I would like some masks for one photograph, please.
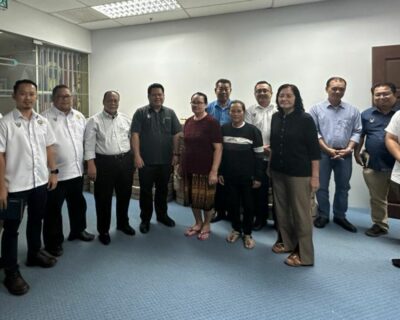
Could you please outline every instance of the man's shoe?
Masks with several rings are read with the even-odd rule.
[[[61,245],[54,247],[45,247],[45,251],[46,251],[51,255],[56,257],[60,257],[63,253],[63,249]]]
[[[316,228],[323,228],[329,223],[329,219],[325,217],[322,216],[318,216],[314,221],[313,223]]]
[[[110,235],[107,233],[103,234],[100,234],[98,237],[99,241],[104,245],[109,245],[111,241]]]
[[[141,233],[145,234],[149,232],[150,228],[150,223],[148,222],[141,222],[139,228]]]
[[[380,227],[379,225],[375,224],[370,228],[365,231],[365,233],[366,235],[372,237],[376,237],[387,234],[388,232],[387,230]]]
[[[129,224],[127,224],[121,227],[117,227],[117,230],[121,231],[127,235],[134,236],[136,232],[135,231]]]
[[[29,287],[28,283],[24,280],[19,271],[11,272],[6,271],[6,275],[3,283],[8,290],[10,294],[17,295],[23,295],[28,292],[29,288]]]
[[[266,225],[266,221],[260,221],[256,219],[252,228],[253,231],[259,231],[265,227]]]
[[[396,267],[400,268],[400,259],[392,259],[392,264]]]
[[[161,223],[162,224],[163,224],[168,227],[174,227],[175,225],[175,221],[172,219],[167,215],[157,218],[157,221]]]
[[[56,258],[45,251],[41,250],[32,256],[28,256],[26,263],[26,265],[30,267],[33,266],[39,266],[43,268],[50,268],[54,266],[56,264],[57,260]]]
[[[93,234],[89,233],[85,230],[81,232],[76,234],[70,233],[68,237],[68,241],[72,241],[77,239],[82,241],[89,242],[93,240],[94,240],[95,236]]]
[[[357,228],[353,225],[345,218],[334,218],[333,221],[335,223],[342,227],[344,229],[351,232],[355,233],[357,232]]]

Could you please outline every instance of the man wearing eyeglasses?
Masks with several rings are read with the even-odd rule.
[[[86,120],[82,113],[72,108],[73,100],[70,89],[65,85],[58,85],[53,89],[52,94],[53,106],[42,113],[47,119],[54,132],[56,139],[55,147],[57,155],[58,181],[57,188],[48,192],[48,198],[44,220],[43,231],[43,237],[46,251],[57,257],[63,255],[63,249],[62,244],[64,240],[62,217],[62,207],[65,199],[67,203],[70,228],[69,241],[77,239],[84,241],[92,241],[94,236],[86,231],[86,213],[87,205],[83,193],[83,145]]]
[[[271,98],[273,93],[271,85],[266,81],[260,81],[255,84],[254,93],[257,103],[251,106],[246,110],[245,121],[257,127],[261,131],[263,139],[264,154],[262,175],[260,188],[255,189],[253,190],[255,198],[255,219],[253,227],[253,230],[257,231],[262,229],[266,224],[268,213],[268,191],[270,184],[269,178],[266,173],[268,165],[270,150],[270,135],[272,115],[277,112],[277,108],[271,102]]]
[[[363,175],[370,194],[370,198],[371,216],[373,224],[365,233],[367,236],[376,237],[387,234],[389,227],[388,223],[387,198],[389,191],[391,173],[395,160],[385,146],[385,130],[394,114],[399,109],[396,105],[396,86],[392,83],[377,83],[372,88],[373,102],[374,106],[366,110],[361,113],[362,127],[362,133],[359,145],[355,148],[354,156],[357,163],[363,167]],[[360,152],[364,143],[365,140],[365,149],[361,154]]]

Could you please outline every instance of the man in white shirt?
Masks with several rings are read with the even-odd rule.
[[[57,184],[57,174],[54,149],[52,146],[55,142],[55,137],[46,119],[38,114],[33,110],[37,97],[37,86],[32,80],[19,80],[14,84],[13,98],[16,103],[16,108],[7,114],[0,121],[0,209],[20,213],[13,219],[8,219],[4,221],[2,240],[2,255],[5,272],[4,284],[10,293],[16,295],[23,295],[29,290],[29,286],[21,276],[17,260],[18,236],[18,231],[25,205],[28,204],[27,237],[28,252],[26,266],[40,266],[46,268],[51,267],[58,261],[41,249],[41,238],[42,220],[45,210],[47,194],[47,190],[53,190]]]
[[[114,91],[107,91],[104,95],[103,100],[104,110],[94,115],[88,120],[85,132],[85,155],[84,157],[88,164],[88,176],[94,183],[94,194],[97,217],[97,229],[99,233],[99,240],[102,244],[107,245],[111,242],[109,231],[111,219],[111,211],[113,191],[115,190],[116,198],[117,229],[128,235],[134,236],[135,231],[129,224],[128,211],[132,190],[134,168],[133,159],[130,146],[130,131],[131,121],[127,115],[118,112],[120,96],[118,92]]]
[[[77,239],[84,241],[92,241],[94,236],[86,231],[86,212],[87,206],[86,201],[83,195],[83,153],[84,133],[86,124],[86,120],[82,113],[72,108],[73,97],[69,88],[64,85],[58,85],[53,89],[52,96],[53,106],[42,113],[47,119],[55,135],[56,139],[55,148],[57,156],[57,167],[59,171],[57,188],[48,192],[48,198],[44,220],[43,229],[43,238],[46,251],[55,256],[61,256],[63,252],[62,244],[64,240],[62,220],[62,207],[65,199],[67,203],[70,228],[69,241]]]
[[[263,139],[264,154],[263,169],[263,174],[260,188],[254,189],[255,203],[255,219],[253,227],[253,230],[257,231],[262,229],[266,225],[268,214],[268,191],[270,184],[269,178],[266,173],[268,167],[268,163],[270,151],[270,136],[272,115],[277,111],[275,105],[271,103],[271,98],[273,93],[271,85],[266,81],[258,81],[255,86],[254,93],[257,103],[251,106],[246,110],[245,117],[245,121],[257,127],[261,131]]]

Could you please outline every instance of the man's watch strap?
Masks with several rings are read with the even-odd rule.
[[[59,170],[57,169],[53,169],[55,170],[52,170],[51,169],[50,174],[56,174],[56,176],[59,172]]]

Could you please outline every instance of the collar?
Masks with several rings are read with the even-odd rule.
[[[268,110],[269,111],[274,109],[275,107],[275,105],[271,103],[272,104],[270,104],[266,107],[264,107],[260,105],[257,103],[256,105],[256,109],[264,110]]]
[[[112,115],[108,113],[103,109],[102,113],[104,117],[108,118],[109,119],[114,119],[119,115],[118,111],[115,115]]]
[[[13,113],[13,117],[16,122],[19,119],[23,119],[27,120],[17,108],[14,108]],[[39,114],[35,112],[36,111],[32,109],[32,115],[31,119],[35,119],[38,118]]]
[[[148,110],[149,112],[153,112],[156,113],[156,112],[149,104],[148,106]],[[158,112],[164,112],[165,109],[163,105],[162,105],[159,110]]]
[[[70,110],[68,114],[66,114],[58,109],[58,108],[53,105],[52,104],[52,108],[51,110],[53,113],[54,114],[58,116],[58,115],[63,116],[73,116],[75,113],[75,111],[72,107]]]
[[[387,113],[385,114],[393,114],[397,111],[399,110],[400,106],[394,105],[391,110]],[[372,106],[372,113],[378,112],[376,113],[384,114],[380,109],[375,106]]]
[[[337,107],[332,106],[330,102],[328,101],[330,100],[325,100],[324,104],[326,108],[336,109],[334,110],[341,108],[341,109],[345,109],[345,104],[342,100],[340,103]]]

